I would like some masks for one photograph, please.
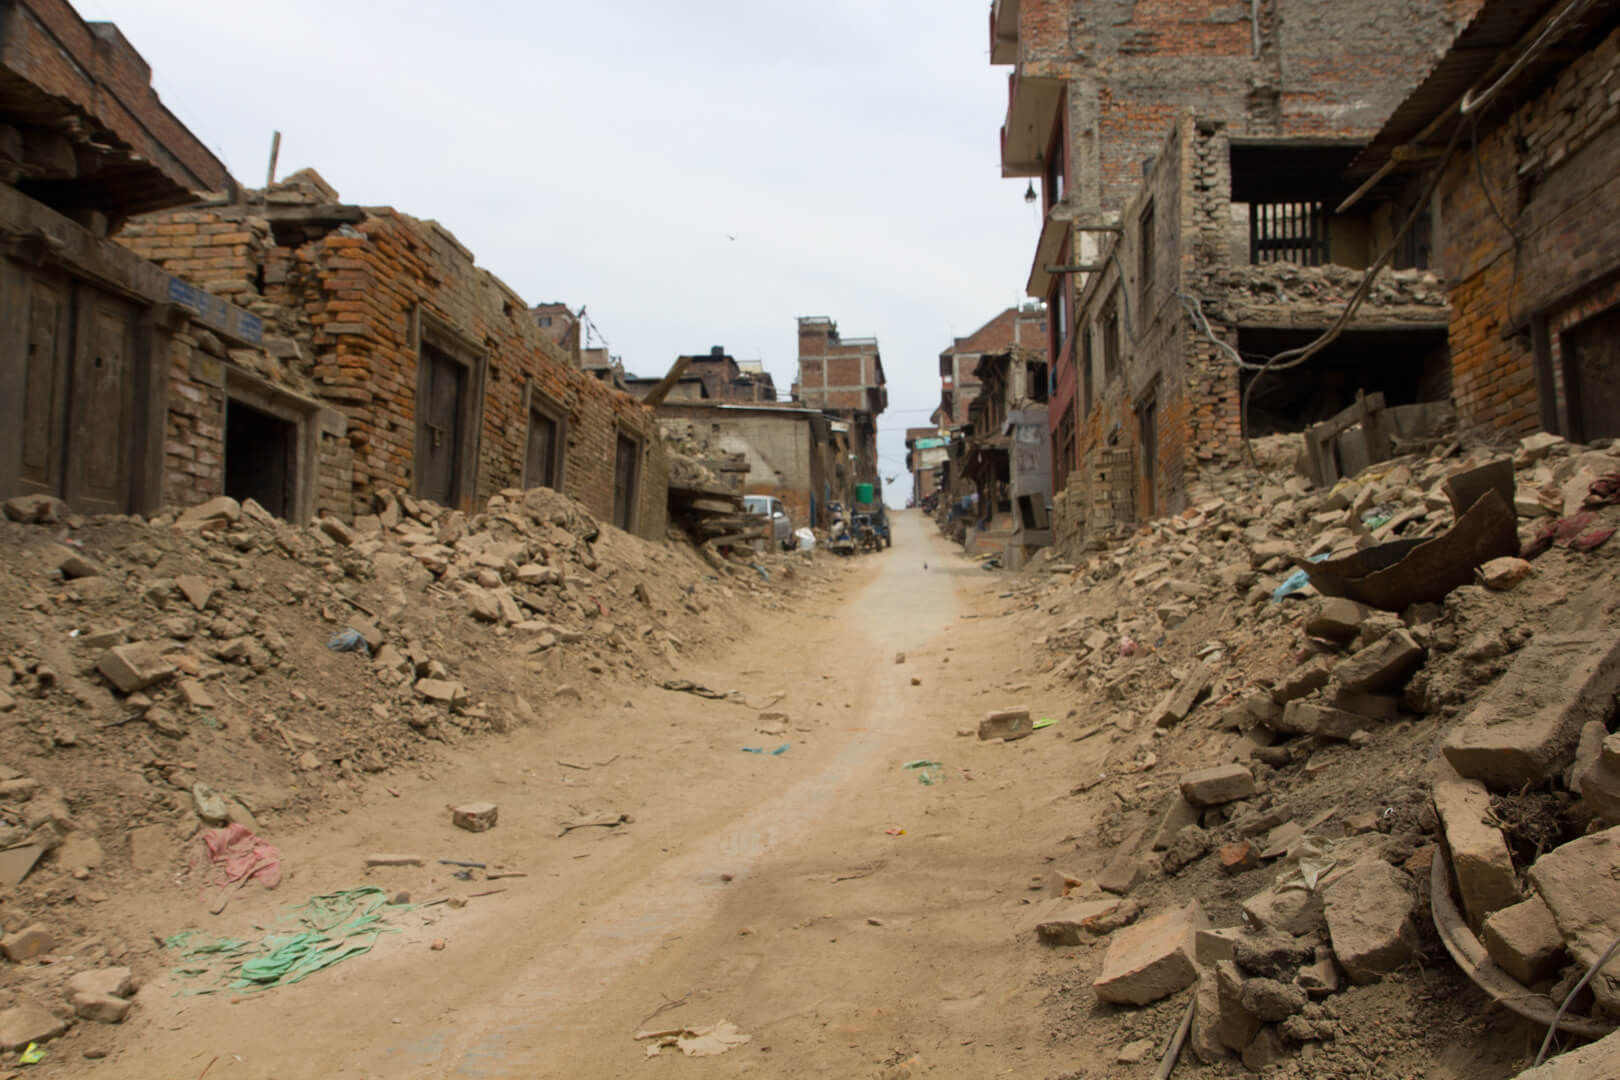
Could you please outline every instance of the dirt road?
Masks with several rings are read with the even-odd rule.
[[[289,902],[362,884],[452,901],[395,915],[372,951],[289,987],[247,997],[183,995],[185,978],[159,975],[141,991],[141,1029],[96,1070],[98,1076],[229,1077],[624,1077],[677,1068],[689,1075],[860,1076],[928,1070],[940,1075],[1056,1075],[1067,1070],[1043,1029],[1039,960],[1024,937],[1026,882],[1077,824],[1054,817],[1049,803],[1079,750],[1053,758],[1054,734],[1001,746],[958,734],[1008,696],[987,672],[1017,669],[1019,644],[996,637],[993,583],[915,513],[896,514],[894,549],[860,559],[848,587],[816,608],[759,619],[735,652],[680,674],[718,690],[742,690],[756,707],[785,692],[770,710],[639,685],[468,753],[431,775],[393,779],[364,805],[300,834],[279,837],[291,874],[278,891],[244,893],[217,919],[182,891],[126,899],[113,917],[160,937],[188,927],[244,939],[271,930]],[[710,1024],[726,1018],[753,1038],[720,1058],[648,1063],[638,1030]],[[500,826],[476,836],[451,827],[445,804],[476,799],[500,804]],[[480,861],[528,876],[458,882],[439,858]],[[380,851],[422,853],[428,867],[364,871],[365,855]],[[629,824],[560,833],[560,822],[600,812],[629,814]],[[786,731],[758,721],[762,710],[788,714]],[[924,770],[902,767],[919,758],[944,763]]]

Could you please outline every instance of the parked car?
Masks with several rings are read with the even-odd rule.
[[[766,518],[766,538],[776,547],[783,550],[792,550],[795,545],[792,524],[783,504],[778,498],[762,495],[745,495],[744,501],[746,511]]]

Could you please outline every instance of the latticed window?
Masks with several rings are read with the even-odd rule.
[[[1329,247],[1326,205],[1319,201],[1283,201],[1249,203],[1251,264],[1262,264],[1283,262],[1307,266],[1323,265],[1329,261]]]

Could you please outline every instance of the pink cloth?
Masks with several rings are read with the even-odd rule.
[[[257,880],[267,889],[275,888],[281,880],[282,868],[278,849],[259,837],[244,825],[234,823],[225,827],[208,830],[202,837],[208,861],[224,874],[216,883],[224,886],[245,879]]]

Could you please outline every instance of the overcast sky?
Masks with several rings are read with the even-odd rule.
[[[523,0],[283,0],[260,6],[175,0],[78,0],[85,19],[114,21],[153,68],[153,83],[167,105],[246,185],[263,185],[272,130],[283,132],[278,175],[313,166],[349,201],[437,219],[530,304],[554,300],[582,306],[632,374],[662,374],[676,355],[721,345],[740,359],[762,359],[784,395],[796,375],[796,316],[830,315],[845,337],[879,337],[891,407],[879,422],[883,473],[897,478],[889,501],[908,493],[902,430],[924,425],[938,398],[937,354],[1020,298],[1038,226],[1019,181],[1000,179],[997,148],[1009,69],[988,64],[987,0],[702,0],[696,3]]]

